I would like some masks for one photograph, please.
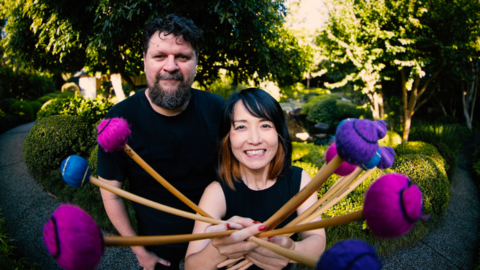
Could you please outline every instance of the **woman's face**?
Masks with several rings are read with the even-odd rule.
[[[255,117],[248,112],[242,101],[238,101],[235,106],[234,111],[234,122],[230,131],[230,141],[233,154],[240,163],[242,167],[248,168],[252,170],[257,170],[267,168],[271,161],[276,155],[278,147],[278,134],[273,123],[273,122]]]

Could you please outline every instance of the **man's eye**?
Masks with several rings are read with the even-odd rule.
[[[165,58],[165,56],[163,55],[158,55],[154,57],[160,59]]]

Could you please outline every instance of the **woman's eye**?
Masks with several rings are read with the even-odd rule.
[[[262,128],[272,128],[272,125],[268,124],[264,124],[263,123]]]
[[[235,130],[238,130],[245,129],[245,126],[241,125],[237,126],[233,129]]]

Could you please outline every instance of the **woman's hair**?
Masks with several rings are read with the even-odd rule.
[[[234,190],[233,181],[239,181],[241,176],[240,173],[240,166],[239,162],[232,153],[230,142],[230,132],[234,119],[234,109],[238,101],[241,101],[251,115],[258,118],[265,119],[274,123],[275,128],[278,134],[278,147],[276,155],[271,161],[268,176],[269,179],[275,179],[287,170],[291,165],[291,160],[292,146],[287,127],[284,113],[280,105],[270,94],[263,90],[258,88],[249,88],[236,93],[232,94],[227,101],[221,116],[219,131],[219,135],[220,141],[218,149],[218,170],[219,178],[226,183]]]

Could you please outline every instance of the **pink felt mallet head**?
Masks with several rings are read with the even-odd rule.
[[[104,242],[102,234],[95,222],[85,211],[74,205],[62,204],[51,216],[49,220],[45,225],[43,229],[43,238],[47,249],[59,266],[67,270],[75,270],[94,269],[99,263],[104,250]]]
[[[396,173],[383,175],[373,183],[367,191],[365,196],[363,214],[367,222],[368,226],[374,235],[379,238],[394,238],[402,236],[412,229],[418,219],[422,218],[422,194],[418,186],[410,180],[407,176]]]
[[[342,176],[346,176],[350,174],[354,171],[357,166],[355,165],[350,164],[346,162],[342,162],[342,164],[333,172],[336,174]],[[336,146],[335,141],[328,149],[325,154],[325,158],[327,163],[329,163],[337,154]]]
[[[107,152],[123,150],[126,144],[131,133],[128,123],[125,119],[121,118],[110,118],[101,121],[97,128],[98,135],[97,139],[102,148]]]

